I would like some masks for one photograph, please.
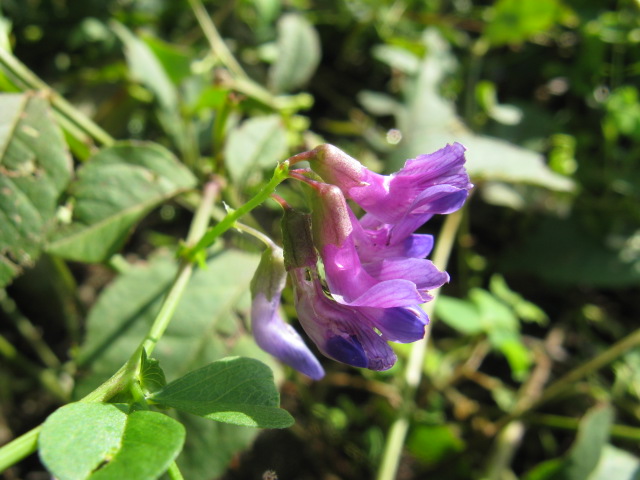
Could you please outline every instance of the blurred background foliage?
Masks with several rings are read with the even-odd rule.
[[[449,0],[243,0],[229,1],[117,0],[2,0],[0,47],[9,50],[49,85],[116,139],[152,140],[172,151],[202,181],[215,174],[228,180],[222,198],[234,207],[255,192],[277,161],[323,141],[336,144],[372,168],[392,172],[407,159],[458,140],[468,148],[469,169],[476,185],[449,269],[453,280],[438,303],[421,385],[411,416],[411,429],[397,478],[584,479],[640,479],[640,356],[636,347],[640,269],[640,95],[640,5],[637,0]],[[74,388],[82,390],[119,367],[120,357],[91,349],[107,335],[126,344],[123,310],[149,316],[154,302],[141,305],[136,287],[171,277],[171,267],[157,250],[176,245],[184,233],[195,200],[188,194],[155,209],[139,223],[120,254],[99,263],[63,263],[54,247],[1,292],[2,339],[0,443],[36,425]],[[400,379],[408,348],[399,345],[399,365],[384,373],[361,371],[326,361],[327,378],[314,384],[288,370],[282,375],[282,403],[298,420],[291,430],[254,433],[240,427],[192,428],[181,461],[188,479],[255,479],[272,469],[283,479],[358,479],[375,477],[387,431],[401,398]],[[225,346],[219,335],[235,336],[248,307],[242,287],[247,285],[259,246],[235,234],[226,240],[229,250],[239,245],[250,253],[222,259],[239,291],[206,295],[206,286],[217,282],[214,269],[203,271],[179,335],[202,335],[187,328],[200,311],[222,319],[211,334],[212,357],[223,351],[258,355],[246,335]],[[85,162],[98,148],[92,140],[64,129],[76,163]],[[247,221],[278,238],[277,211],[266,208]],[[45,478],[35,457],[4,474],[6,478]],[[26,89],[7,72],[0,74],[0,88],[9,93]],[[435,218],[424,230],[435,234],[441,221]],[[41,342],[56,360],[46,361]],[[144,271],[137,264],[145,259],[153,265]],[[231,294],[235,303],[221,306]]]

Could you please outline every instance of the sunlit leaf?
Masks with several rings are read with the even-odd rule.
[[[288,92],[304,85],[313,74],[320,61],[320,41],[314,28],[302,15],[290,13],[282,16],[278,22],[278,38],[277,42],[278,52],[278,57],[270,72],[270,82],[273,89],[278,92]]]
[[[191,372],[170,383],[149,398],[154,402],[213,420],[244,426],[268,428],[284,428],[293,425],[293,419],[286,411],[279,408],[279,394],[275,386],[272,373],[269,367],[254,359],[239,357],[223,359]]]
[[[265,168],[275,168],[277,162],[286,158],[287,144],[286,131],[279,116],[274,116],[255,117],[248,119],[235,129],[231,131],[224,149],[225,162],[231,178],[238,182],[247,182],[247,176],[253,175],[261,179],[261,171]]]

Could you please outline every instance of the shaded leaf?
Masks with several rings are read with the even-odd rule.
[[[402,167],[406,159],[413,158],[421,154],[433,152],[457,140],[467,148],[467,169],[475,182],[494,180],[512,183],[523,183],[537,185],[554,190],[569,191],[573,189],[573,182],[569,179],[553,172],[545,165],[543,157],[537,153],[496,138],[474,134],[456,114],[454,102],[440,96],[439,89],[444,77],[455,68],[455,61],[449,46],[434,29],[426,29],[423,40],[428,52],[421,61],[417,75],[409,77],[404,93],[404,107],[395,112],[398,129],[402,132],[403,138],[391,159],[391,169],[396,170]]]
[[[60,130],[53,119],[48,104],[44,98],[30,94],[0,94],[0,225],[0,287],[5,286],[23,267],[32,265],[39,255],[48,235],[55,223],[55,216],[58,200],[71,177],[72,165]]]
[[[595,469],[588,478],[588,480],[640,480],[640,460],[637,456],[608,444],[604,446],[598,463]]]
[[[140,371],[140,383],[143,389],[147,393],[152,393],[158,391],[166,385],[166,379],[163,371],[159,364],[159,361],[153,358],[147,358],[145,350],[142,350],[142,359]]]
[[[302,16],[298,14],[290,13],[282,16],[278,22],[278,37],[277,41],[278,53],[277,59],[270,71],[270,82],[272,89],[278,92],[287,92],[295,89],[305,84],[314,73],[319,63],[321,54],[319,37],[313,26]]]
[[[563,219],[545,217],[536,223],[532,232],[525,236],[524,242],[509,249],[503,254],[501,266],[507,272],[527,273],[552,284],[561,285],[574,285],[610,288],[637,285],[640,280],[640,259],[635,246],[638,236],[634,234],[628,237],[610,237],[606,243],[571,218]]]
[[[231,178],[238,182],[246,182],[246,176],[259,173],[265,168],[275,168],[278,161],[283,160],[287,152],[287,142],[286,131],[278,115],[257,117],[248,119],[230,133],[224,148],[225,162]]]
[[[564,457],[547,461],[538,465],[524,476],[525,480],[578,480],[591,479],[591,474],[595,471],[606,448],[609,435],[609,430],[613,420],[613,408],[607,405],[591,409],[581,420],[575,442]],[[610,476],[608,478],[620,478]]]
[[[114,146],[103,149],[78,170],[78,179],[71,185],[71,193],[75,201],[72,224],[62,229],[56,234],[47,247],[48,252],[73,260],[89,262],[97,262],[105,260],[120,249],[134,224],[160,203],[195,185],[195,178],[169,151],[156,144],[124,142]]]
[[[125,54],[130,73],[137,80],[154,93],[159,103],[167,110],[176,111],[178,104],[178,98],[177,91],[172,82],[164,67],[157,57],[152,49],[143,41],[138,38],[122,24],[113,20],[110,24],[113,30],[118,36],[125,46]]]
[[[237,357],[223,359],[191,372],[168,384],[161,390],[153,394],[150,398],[154,402],[213,420],[243,426],[267,428],[285,428],[293,425],[293,419],[286,411],[279,408],[279,394],[275,386],[272,372],[268,367],[255,359]]]

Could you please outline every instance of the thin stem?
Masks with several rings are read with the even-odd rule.
[[[14,301],[7,295],[5,290],[0,290],[0,305],[15,327],[30,345],[35,353],[39,356],[41,361],[49,368],[56,368],[60,366],[60,361],[43,339],[41,334],[28,318],[23,315]]]
[[[149,356],[164,333],[183,294],[192,272],[192,266],[183,261],[176,277],[151,328],[140,346],[123,366],[108,380],[81,400],[87,402],[97,402],[107,400],[127,387],[136,373],[143,347]],[[202,199],[194,216],[187,238],[187,243],[192,243],[206,230],[214,201],[218,191],[218,185],[213,181],[205,185]]]
[[[549,414],[534,414],[529,419],[530,422],[536,424],[559,429],[576,431],[579,427],[581,419]],[[610,427],[610,435],[616,438],[636,441],[640,441],[640,428],[627,425],[615,424]]]
[[[405,440],[409,427],[411,410],[417,389],[420,383],[429,335],[430,329],[427,329],[423,339],[413,344],[411,350],[404,377],[405,385],[402,405],[398,410],[398,414],[390,428],[377,478],[379,480],[391,480],[395,478]],[[460,210],[447,216],[440,233],[433,257],[433,262],[440,270],[445,270],[453,247],[458,229],[464,212]],[[422,307],[432,319],[435,306],[440,289],[432,291],[433,300]]]
[[[231,211],[217,224],[206,232],[194,247],[185,249],[183,256],[186,260],[191,261],[197,258],[199,254],[215,242],[218,237],[231,228],[235,226],[237,220],[261,204],[274,192],[276,187],[284,180],[288,177],[288,162],[286,161],[277,166],[271,179],[256,195],[236,210]]]
[[[502,428],[511,421],[520,417],[550,400],[569,388],[578,380],[610,363],[629,350],[640,345],[640,329],[638,329],[622,339],[597,356],[572,370],[550,385],[545,389],[540,398],[533,402],[528,403],[510,413],[497,422],[497,428]]]
[[[167,327],[186,287],[193,268],[192,264],[183,260],[177,276],[146,338],[126,363],[109,379],[80,401],[85,402],[100,402],[108,400],[118,393],[128,388],[137,372],[143,347],[149,356],[157,342],[163,334]],[[38,427],[0,448],[0,472],[37,450],[37,438],[40,427]],[[194,216],[187,238],[187,244],[193,243],[202,236],[206,229],[210,218],[214,200],[218,192],[218,184],[214,182],[209,182],[204,189],[202,200]],[[8,342],[3,342],[0,336],[0,354],[4,353],[10,357],[14,357],[18,354]]]
[[[74,106],[53,90],[33,72],[8,51],[0,48],[0,65],[13,77],[18,80],[18,86],[24,89],[31,89],[45,92],[56,112],[67,121],[100,144],[108,146],[114,143],[114,139],[104,130],[83,114],[78,111]]]
[[[186,288],[193,271],[193,264],[185,260],[182,260],[175,280],[163,303],[162,307],[142,344],[142,346],[149,357],[158,341],[162,337],[172,318]],[[217,182],[210,182],[205,185],[203,193],[203,197],[199,207],[194,216],[186,241],[187,245],[191,245],[203,236],[209,223],[214,202],[219,190],[219,186]]]
[[[171,480],[184,480],[184,478],[180,471],[178,466],[175,461],[174,461],[169,468],[167,472],[168,475]]]
[[[243,78],[247,78],[247,75],[227,47],[222,38],[219,34],[216,27],[205,8],[200,0],[189,0],[189,3],[200,26],[208,41],[212,51],[228,69],[236,75]]]
[[[0,473],[25,458],[32,453],[36,451],[37,447],[37,441],[41,426],[38,426],[7,444],[1,447],[0,448]]]
[[[243,232],[248,234],[261,241],[266,247],[271,248],[275,247],[276,245],[271,238],[254,228],[239,222],[236,222],[234,227]]]
[[[50,369],[43,369],[36,365],[30,360],[22,355],[7,339],[0,335],[0,356],[4,358],[26,373],[40,382],[41,386],[45,389],[60,401],[64,402],[68,401],[68,394],[61,386],[54,371]]]

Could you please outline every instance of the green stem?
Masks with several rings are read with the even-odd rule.
[[[18,331],[30,345],[33,350],[40,358],[43,364],[50,368],[56,368],[60,366],[60,361],[43,339],[40,333],[27,317],[22,314],[13,300],[7,295],[5,290],[0,290],[0,306],[6,315],[14,325]]]
[[[535,414],[530,417],[529,420],[532,424],[542,425],[553,428],[576,431],[579,427],[581,419],[549,414]],[[640,441],[640,428],[619,424],[615,424],[611,426],[610,431],[611,436],[616,438],[634,441]]]
[[[218,58],[226,68],[241,78],[249,78],[227,47],[222,38],[219,34],[215,25],[211,19],[205,8],[200,0],[189,0],[189,3],[200,26],[208,41],[212,51]]]
[[[171,480],[184,480],[184,478],[179,469],[175,461],[174,461],[169,468],[167,472],[168,475]]]
[[[38,426],[7,444],[1,447],[0,448],[0,473],[23,459],[37,450],[37,441],[41,426]]]
[[[424,360],[430,329],[427,329],[423,339],[413,344],[411,350],[404,377],[405,382],[403,400],[397,416],[390,428],[378,473],[377,480],[391,480],[395,478],[406,436],[409,428],[411,411],[414,403],[415,395],[421,380]],[[445,270],[463,214],[461,210],[447,216],[440,233],[433,257],[433,262],[440,270]],[[425,311],[433,321],[433,314],[440,288],[431,292],[434,299],[423,307]]]
[[[8,51],[0,48],[0,65],[13,77],[19,82],[18,86],[24,89],[31,89],[45,92],[53,107],[57,114],[72,125],[102,145],[108,146],[114,143],[114,139],[104,130],[79,111],[71,104],[60,95],[53,90],[33,72]]]
[[[550,400],[554,398],[572,386],[578,380],[612,362],[627,351],[640,345],[640,329],[638,329],[619,341],[597,356],[572,370],[547,387],[542,394],[536,401],[525,404],[520,408],[515,409],[497,422],[497,427],[502,428],[515,419],[520,417]]]
[[[100,402],[108,400],[118,393],[128,388],[137,372],[143,347],[149,356],[166,329],[185,289],[193,269],[192,265],[183,260],[177,276],[149,332],[141,345],[125,364],[109,379],[80,401],[85,402]],[[0,448],[0,471],[16,463],[37,450],[37,438],[40,427],[38,427]],[[194,216],[187,239],[187,244],[192,244],[203,235],[209,222],[214,201],[218,191],[218,183],[210,182],[205,186],[201,202]],[[10,357],[14,357],[18,354],[8,342],[3,342],[0,336],[0,352]]]
[[[182,257],[191,262],[195,260],[204,250],[214,243],[218,237],[231,228],[235,226],[237,220],[261,204],[274,192],[276,187],[284,180],[288,177],[288,161],[278,164],[270,181],[252,198],[236,210],[231,211],[217,224],[206,232],[194,247],[185,249]]]
[[[172,318],[186,288],[193,271],[193,264],[184,260],[182,260],[175,280],[163,304],[142,345],[148,357],[150,356],[158,341],[162,337]],[[210,182],[205,185],[203,193],[203,197],[199,207],[194,216],[186,241],[187,245],[191,245],[203,236],[209,223],[214,201],[218,193],[219,186],[217,182]]]

